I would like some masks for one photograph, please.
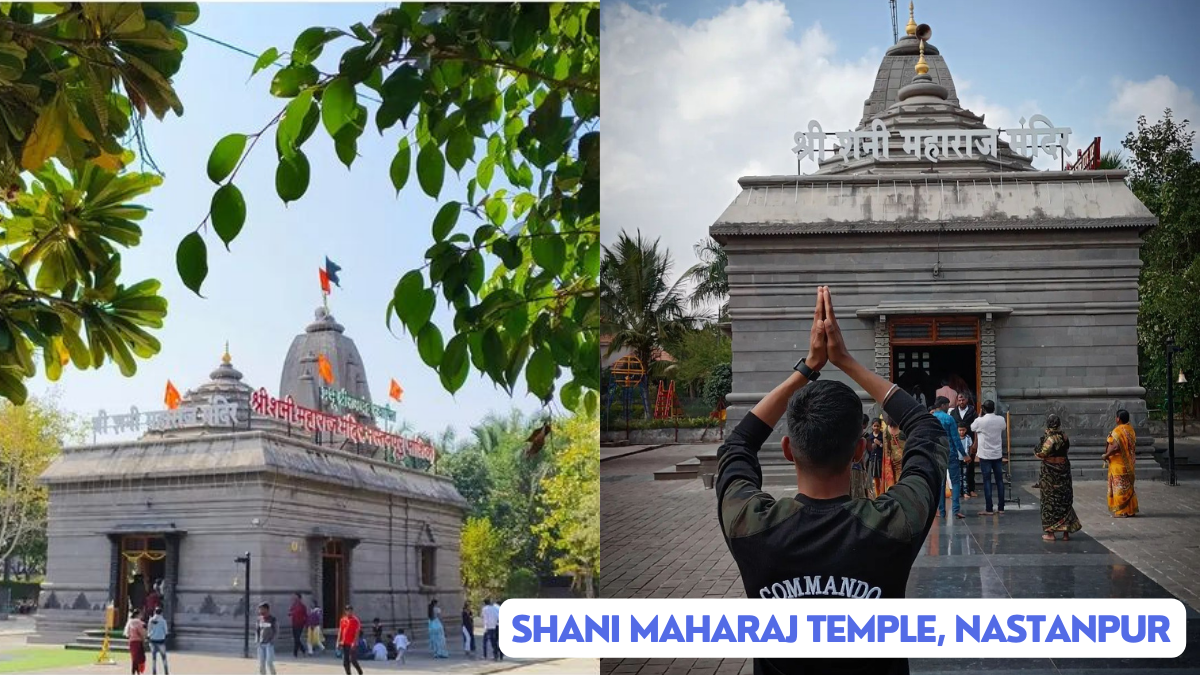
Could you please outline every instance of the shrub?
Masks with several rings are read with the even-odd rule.
[[[728,362],[714,367],[705,381],[703,395],[705,401],[711,409],[716,409],[721,400],[725,398],[732,390],[732,369]]]
[[[506,587],[506,598],[533,598],[537,597],[539,589],[539,581],[537,575],[530,570],[521,568],[510,571]]]

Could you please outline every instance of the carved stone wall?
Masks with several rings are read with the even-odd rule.
[[[891,353],[890,336],[888,328],[886,315],[880,315],[876,321],[874,337],[874,372],[887,380],[891,378]]]
[[[980,388],[982,399],[996,401],[997,397],[996,338],[995,327],[992,315],[988,314],[981,323],[980,348],[980,371],[981,375]]]

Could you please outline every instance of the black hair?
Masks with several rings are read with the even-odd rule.
[[[957,424],[958,428],[964,429],[968,429],[969,428],[965,421],[964,421],[959,420]]]
[[[982,409],[985,414],[995,414],[995,402],[989,399],[984,401],[982,405]]]
[[[935,399],[933,407],[940,409],[944,407],[948,407],[950,403],[949,399],[944,396],[939,396]]]
[[[492,604],[490,597],[489,598],[485,598],[484,603],[485,605],[489,605]]]
[[[1129,424],[1130,418],[1128,411],[1124,409],[1117,410],[1117,418],[1124,424]]]
[[[870,421],[870,416],[864,413],[862,417],[862,422],[864,426],[865,426],[869,425]]]
[[[270,604],[266,602],[262,602],[257,606],[261,609],[265,609],[270,610]]]
[[[793,447],[793,455],[797,463],[808,467],[838,471],[843,470],[850,462],[862,433],[862,402],[854,390],[844,383],[835,381],[819,381],[809,384],[796,392],[788,403],[787,418],[788,435]]]

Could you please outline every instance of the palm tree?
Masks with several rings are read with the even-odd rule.
[[[622,232],[614,246],[604,248],[600,271],[601,331],[612,338],[607,354],[627,348],[648,370],[662,347],[696,320],[685,309],[683,294],[680,289],[683,278],[671,283],[673,264],[669,251],[659,248],[659,240],[648,241],[638,232],[634,238]]]
[[[1121,151],[1109,151],[1101,153],[1098,169],[1103,170],[1126,170],[1127,166],[1126,162]]]
[[[684,274],[684,278],[696,284],[690,300],[692,309],[696,309],[712,301],[720,302],[719,318],[723,319],[728,314],[728,301],[729,287],[726,269],[727,263],[727,256],[723,247],[711,238],[706,238],[694,245],[695,254],[701,261],[688,269]]]

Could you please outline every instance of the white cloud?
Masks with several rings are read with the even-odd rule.
[[[1162,118],[1163,110],[1171,107],[1175,120],[1180,121],[1186,119],[1191,121],[1193,128],[1200,123],[1200,106],[1191,90],[1181,87],[1166,75],[1160,75],[1143,82],[1136,82],[1118,78],[1113,82],[1114,96],[1108,107],[1109,122],[1115,126],[1129,130],[1135,129],[1138,116],[1143,115],[1152,123]]]
[[[1022,101],[1015,109],[992,101],[973,89],[972,81],[967,79],[956,79],[955,84],[960,103],[962,107],[978,115],[984,115],[984,124],[991,128],[1006,129],[1020,129],[1020,120],[1029,118],[1033,115],[1041,113],[1042,109],[1037,100],[1029,99]],[[1039,152],[1038,156],[1033,159],[1033,166],[1040,170],[1060,170],[1061,160]],[[1067,161],[1071,161],[1075,156],[1075,151],[1078,146],[1076,137],[1072,137],[1067,148]]]
[[[622,3],[607,8],[602,29],[602,95],[605,107],[602,186],[603,240],[611,243],[621,229],[659,237],[672,252],[678,273],[694,262],[691,246],[706,236],[709,227],[738,193],[737,178],[744,175],[795,174],[792,135],[811,119],[820,120],[826,129],[853,128],[861,117],[864,99],[869,95],[881,54],[874,51],[852,62],[836,57],[836,45],[816,21],[804,29],[798,42],[791,37],[793,21],[782,2],[753,0],[688,25],[665,19],[658,10],[643,11]]]

